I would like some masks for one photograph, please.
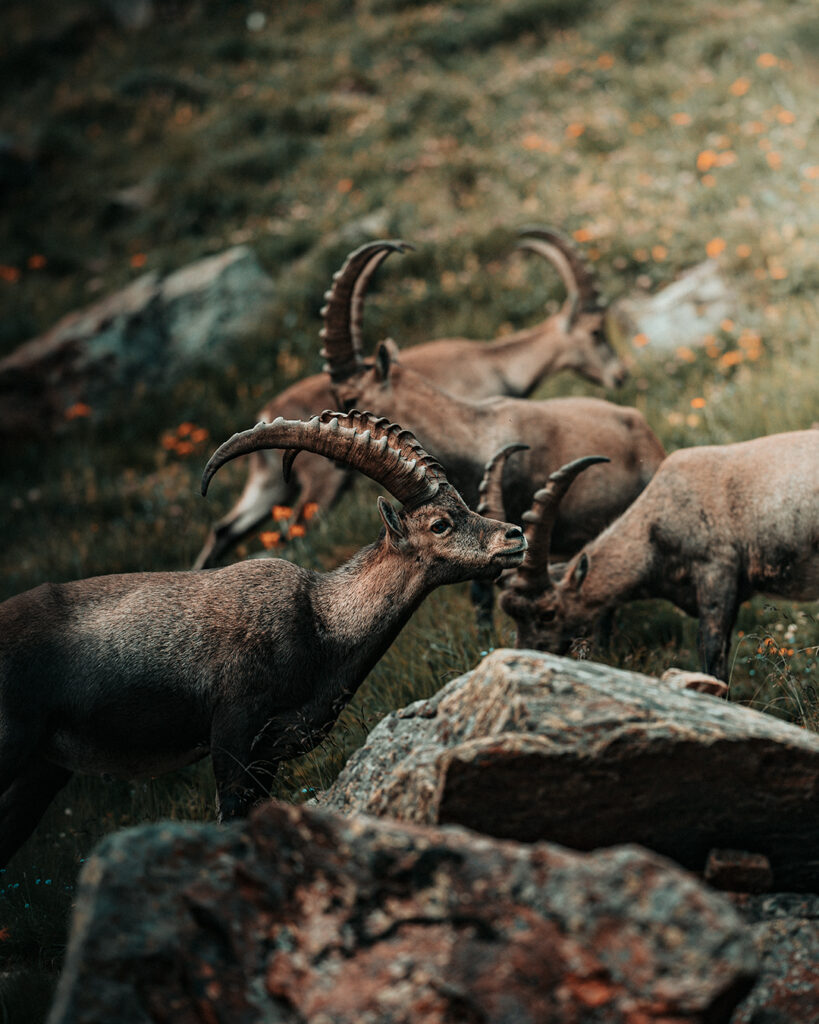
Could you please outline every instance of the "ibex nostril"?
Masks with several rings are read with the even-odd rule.
[[[505,532],[505,539],[518,539],[523,536],[523,532],[521,528],[517,526],[513,526]]]

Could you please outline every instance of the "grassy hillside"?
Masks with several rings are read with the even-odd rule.
[[[277,309],[266,330],[237,349],[229,364],[158,396],[135,390],[107,420],[92,409],[47,444],[20,442],[2,456],[0,598],[41,583],[115,571],[188,567],[212,519],[229,507],[243,478],[242,466],[227,467],[205,503],[197,494],[198,475],[213,445],[253,420],[263,400],[292,380],[320,368],[318,330],[323,291],[348,250],[373,236],[404,237],[418,250],[384,265],[368,302],[366,332],[372,341],[389,333],[403,346],[440,335],[488,336],[535,322],[561,292],[538,261],[507,258],[515,229],[526,222],[555,223],[581,244],[610,298],[661,286],[710,254],[737,290],[739,312],[700,350],[657,356],[638,337],[618,339],[634,378],[615,399],[638,406],[669,449],[806,427],[819,418],[817,300],[819,289],[819,137],[815,99],[819,82],[819,39],[812,0],[746,0],[729,4],[684,0],[663,9],[648,0],[519,0],[426,4],[386,0],[329,0],[323,3],[162,3],[155,23],[136,33],[117,27],[89,0],[7,0],[0,11],[0,85],[9,101],[0,114],[0,130],[31,162],[0,162],[0,355],[52,323],[57,317],[151,269],[167,270],[240,241],[251,245],[277,282]],[[134,785],[74,780],[0,881],[0,973],[0,1005],[14,1022],[38,1020],[59,964],[78,863],[102,833],[125,824],[167,816],[208,818],[213,787],[207,767]],[[513,639],[505,621],[491,637],[476,634],[465,588],[450,588],[431,597],[374,672],[325,746],[282,774],[278,794],[294,800],[327,783],[379,716],[472,666],[481,651]],[[817,608],[758,599],[742,609],[731,693],[814,727],[818,724]],[[652,602],[620,612],[608,661],[647,670],[696,665],[693,623],[667,605]],[[331,567],[377,533],[373,487],[363,484],[283,554],[306,565]],[[209,432],[192,450],[169,443],[184,423]],[[600,392],[563,374],[542,395]],[[239,553],[263,550],[256,536]]]

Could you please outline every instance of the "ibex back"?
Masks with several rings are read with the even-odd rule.
[[[702,670],[727,681],[731,633],[740,604],[758,591],[799,601],[819,599],[819,432],[806,430],[721,446],[705,446],[680,450],[668,456],[644,492],[624,514],[556,573],[549,564],[552,533],[560,502],[576,475],[597,459],[586,459],[562,468],[537,495],[527,523],[528,553],[521,567],[504,576],[500,606],[517,623],[517,646],[564,653],[575,638],[586,636],[602,615],[623,603],[640,598],[665,598],[699,620],[699,647]],[[497,497],[485,507],[486,514],[504,516]]]
[[[534,326],[491,342],[449,337],[413,346],[405,351],[401,359],[408,366],[435,381],[452,394],[476,400],[498,395],[528,396],[545,377],[567,369],[607,388],[619,387],[629,373],[607,340],[605,325],[607,309],[602,303],[595,279],[564,236],[547,227],[522,230],[519,248],[542,256],[558,271],[568,296],[560,310]],[[307,507],[329,508],[352,478],[349,472],[321,458],[304,454],[288,484],[282,481],[280,455],[260,451],[248,457],[248,474],[240,499],[213,528],[193,567],[211,567],[232,545],[269,516],[272,505],[292,506],[294,519],[299,520]],[[361,330],[364,296],[373,273],[391,252],[403,252],[407,243],[376,241],[351,253],[327,296],[331,306],[344,298],[341,321],[328,318],[322,335],[332,348],[347,346],[342,359],[344,373],[372,363],[364,358]],[[306,418],[333,403],[330,378],[324,372],[298,381],[270,401],[259,413],[259,418],[269,422],[277,417]]]
[[[443,472],[406,430],[365,414],[324,413],[308,422],[279,420],[236,435],[216,451],[205,472],[203,491],[218,468],[232,458],[265,448],[286,449],[289,458],[302,449],[339,461],[376,479],[405,505],[401,512],[379,497],[384,530],[381,537],[336,571],[321,575],[281,560],[255,560],[208,572],[134,573],[39,587],[0,604],[0,863],[5,863],[31,832],[51,799],[75,771],[129,777],[156,775],[212,754],[221,818],[234,818],[266,794],[279,762],[317,744],[424,597],[438,586],[467,579],[492,577],[522,560],[526,542],[519,527],[488,521],[468,509]]]

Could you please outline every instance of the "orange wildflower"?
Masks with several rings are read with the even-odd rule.
[[[597,59],[597,65],[602,69],[609,69],[615,65],[615,59],[613,55],[609,53],[601,53]]]
[[[740,77],[733,82],[729,88],[732,95],[739,97],[744,96],[749,91],[751,84],[750,80],[745,77]]]
[[[647,335],[643,333],[637,333],[632,337],[632,342],[635,347],[644,347],[649,343],[649,339]]]
[[[565,131],[567,137],[572,138],[578,138],[584,134],[586,127],[584,124],[577,122],[573,122],[568,124]]]
[[[336,187],[337,191],[341,194],[346,194],[353,190],[354,183],[351,178],[346,177],[339,180]]]
[[[280,521],[287,520],[292,517],[293,512],[292,508],[288,506],[278,505],[274,505],[272,508],[272,516],[275,521]]]
[[[781,124],[790,125],[794,123],[796,119],[795,115],[792,111],[782,108],[777,113],[777,119]]]
[[[194,450],[194,445],[189,441],[178,441],[176,444],[176,453],[181,456],[192,454]]]
[[[140,268],[144,266],[147,260],[146,253],[138,252],[132,255],[130,259],[130,265],[134,268]]]
[[[736,254],[739,258],[745,259],[750,257],[752,253],[752,250],[750,245],[742,243],[742,244],[737,245],[735,250]]]
[[[306,535],[306,527],[302,524],[295,523],[291,526],[289,532],[290,539],[302,537]]]
[[[710,169],[715,165],[717,159],[717,155],[714,150],[707,149],[700,152],[697,157],[696,166],[699,171],[706,171]]]
[[[259,534],[259,539],[265,549],[268,550],[281,545],[281,534],[277,531],[264,531]]]
[[[716,183],[716,179],[714,175],[709,173],[704,175],[701,179],[701,184],[707,187],[713,187]]]
[[[15,283],[19,280],[20,274],[20,270],[16,267],[8,265],[0,265],[0,279],[1,279],[9,283]]]
[[[706,253],[711,258],[716,258],[725,250],[726,244],[725,240],[720,237],[715,237],[708,242],[706,246]]]
[[[523,148],[530,151],[546,151],[550,148],[548,140],[533,132],[525,134],[522,140]]]
[[[696,409],[700,409],[704,408],[706,404],[706,400],[702,397],[696,397],[691,400],[690,404],[692,408]]]
[[[77,402],[65,410],[64,414],[66,419],[70,420],[89,417],[92,411],[91,407],[87,404],[82,402]]]
[[[209,434],[208,429],[200,427],[191,431],[190,437],[193,442],[197,444],[204,442],[208,438]]]
[[[782,165],[782,156],[777,152],[771,151],[766,154],[766,159],[771,169],[776,170],[780,169]]]
[[[572,232],[573,237],[577,242],[584,243],[590,241],[593,237],[592,232],[587,228],[579,228]]]
[[[678,358],[685,362],[691,363],[696,361],[696,355],[690,347],[686,346],[681,346],[676,349],[676,354]]]
[[[692,120],[691,115],[684,111],[677,111],[671,115],[670,119],[673,124],[679,126],[685,126],[690,124]]]
[[[302,518],[306,521],[311,520],[317,512],[319,507],[317,502],[307,502],[302,511]]]
[[[666,259],[667,255],[667,250],[665,246],[658,244],[652,247],[651,252],[652,258],[658,261],[662,261]]]
[[[719,322],[720,329],[726,332],[730,332],[734,330],[735,325],[733,320],[726,317]]]
[[[757,58],[756,64],[761,67],[766,68],[775,67],[778,63],[778,58],[773,54],[769,52],[762,52]]]
[[[189,435],[195,428],[195,424],[188,421],[186,421],[177,426],[177,433],[180,437],[184,437]]]
[[[47,260],[45,256],[39,252],[30,256],[27,262],[28,268],[33,270],[42,269],[46,266]]]
[[[725,369],[729,368],[742,362],[744,357],[742,351],[738,350],[730,350],[722,355],[719,360],[719,365]]]

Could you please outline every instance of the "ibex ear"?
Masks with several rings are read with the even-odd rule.
[[[392,541],[396,543],[401,540],[406,536],[406,532],[396,510],[393,505],[380,496],[377,500],[378,509],[387,531]]]
[[[375,359],[375,370],[376,376],[379,381],[384,381],[388,378],[391,365],[398,360],[399,350],[397,344],[391,339],[387,339],[380,342],[376,350]]]
[[[585,579],[589,569],[590,563],[587,555],[584,551],[580,556],[572,574],[572,580],[575,587],[579,589]]]

